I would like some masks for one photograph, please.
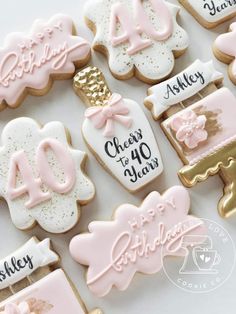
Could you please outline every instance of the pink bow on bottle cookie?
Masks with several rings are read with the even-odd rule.
[[[115,131],[114,124],[115,121],[121,124],[126,128],[130,128],[132,124],[132,119],[126,116],[129,114],[129,110],[124,103],[121,95],[115,93],[109,98],[108,105],[88,108],[85,113],[85,117],[91,120],[95,128],[100,129],[106,127],[103,133],[105,137],[110,137],[114,136]]]
[[[194,111],[190,110],[189,110],[182,114],[183,115],[178,116],[172,120],[171,125],[171,129],[176,132],[176,137],[179,142],[184,142],[187,147],[191,149],[196,148],[200,142],[202,142],[206,140],[208,136],[208,134],[206,130],[205,131],[206,117],[203,115],[197,116]]]
[[[22,302],[17,305],[13,303],[10,303],[6,305],[4,311],[2,312],[0,312],[0,314],[36,314],[33,312],[31,312],[30,308],[27,302]]]

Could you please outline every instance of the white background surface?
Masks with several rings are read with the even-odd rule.
[[[160,129],[158,123],[152,120],[150,113],[146,111],[155,133],[162,153],[165,169],[164,174],[136,195],[131,195],[127,192],[111,177],[107,174],[90,153],[83,142],[80,129],[85,107],[78,97],[74,94],[71,81],[55,82],[53,87],[49,93],[43,97],[34,97],[28,96],[21,106],[17,109],[12,110],[8,109],[0,113],[0,131],[13,118],[24,116],[33,118],[43,124],[53,120],[61,120],[70,131],[74,147],[88,152],[89,158],[87,165],[87,173],[97,187],[97,194],[95,199],[82,209],[82,217],[77,226],[70,232],[65,235],[54,236],[48,234],[37,227],[29,232],[25,233],[17,230],[11,222],[7,206],[4,201],[0,201],[0,256],[3,257],[20,246],[33,234],[41,238],[50,236],[53,241],[54,248],[61,256],[62,265],[75,283],[88,309],[92,309],[96,306],[101,307],[105,314],[136,314],[141,313],[154,314],[171,314],[176,311],[182,314],[220,314],[224,313],[231,314],[235,313],[236,301],[235,295],[236,287],[236,269],[225,285],[211,293],[198,295],[185,292],[177,288],[168,280],[163,272],[150,276],[137,274],[126,293],[114,290],[106,297],[102,299],[95,298],[89,291],[85,282],[85,268],[73,262],[68,253],[68,244],[73,235],[86,230],[89,222],[93,220],[108,220],[117,206],[125,202],[130,202],[139,206],[142,199],[151,191],[155,189],[162,192],[169,187],[179,183],[177,172],[183,165]],[[61,12],[70,15],[76,24],[79,33],[91,41],[93,37],[91,33],[86,27],[83,21],[82,11],[85,0],[42,0],[38,1],[26,0],[8,0],[1,1],[0,26],[0,41],[2,46],[7,33],[15,31],[27,31],[36,18],[49,18],[54,14]],[[236,94],[236,88],[228,81],[227,66],[217,61],[213,56],[211,46],[218,33],[226,32],[229,22],[225,22],[222,26],[210,31],[203,28],[182,8],[180,15],[180,23],[188,32],[190,36],[190,46],[186,54],[177,60],[174,73],[181,71],[197,58],[207,61],[213,58],[216,67],[225,74],[225,84]],[[219,223],[228,230],[236,242],[236,215],[228,220],[224,220],[217,215],[217,200],[221,197],[223,185],[219,177],[215,176],[200,184],[190,190],[192,201],[191,212],[198,216],[211,219]],[[92,63],[103,70],[112,91],[118,92],[127,98],[135,99],[144,109],[143,102],[148,86],[134,79],[124,82],[115,80],[110,74],[104,57],[98,53],[94,53]],[[169,0],[173,3],[177,3],[177,0]]]

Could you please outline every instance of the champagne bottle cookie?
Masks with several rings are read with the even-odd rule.
[[[213,51],[216,57],[221,61],[227,64],[229,64],[229,70],[228,70],[231,81],[236,85],[236,22],[235,22],[231,24],[229,28],[229,32],[224,34],[219,35],[215,41],[213,48]],[[236,6],[235,9],[236,11]]]
[[[134,76],[145,82],[154,83],[163,80],[170,75],[174,67],[175,59],[184,53],[188,46],[188,36],[184,29],[179,26],[176,19],[180,8],[164,0],[91,0],[86,3],[85,10],[85,17],[87,24],[95,34],[93,46],[95,50],[102,52],[108,59],[109,67],[113,75],[119,79],[127,79]]]
[[[106,83],[103,75],[99,69],[94,67],[88,67],[77,74],[74,79],[74,89],[82,98],[89,107],[85,112],[85,120],[82,127],[82,131],[85,141],[102,165],[127,189],[132,192],[137,191],[160,175],[163,170],[163,166],[159,150],[149,122],[139,104],[129,99],[124,99],[120,94],[111,92]]]
[[[149,96],[145,100],[146,106],[152,111],[154,118],[158,119],[162,117],[161,124],[163,130],[185,165],[178,173],[181,180],[185,186],[192,187],[198,182],[204,181],[211,175],[219,174],[225,184],[224,189],[224,194],[218,205],[220,216],[227,217],[236,212],[236,192],[235,188],[236,184],[236,130],[235,126],[236,104],[236,98],[229,89],[224,87],[220,88],[223,78],[222,74],[214,70],[212,63],[203,63],[198,60],[184,71],[173,78],[159,85],[151,87],[148,91]]]
[[[69,133],[61,122],[51,122],[42,127],[34,120],[29,118],[19,118],[9,122],[5,127],[2,133],[1,139],[0,156],[0,195],[7,201],[9,208],[12,220],[16,227],[22,230],[26,230],[31,228],[37,223],[46,231],[54,233],[64,233],[74,227],[80,216],[80,209],[79,205],[85,204],[93,198],[95,191],[93,184],[83,172],[85,162],[86,154],[81,151],[73,149],[70,144],[70,138]]]
[[[236,0],[178,0],[200,24],[206,28],[213,28],[226,21],[236,16]]]
[[[50,248],[50,240],[46,239],[40,242],[36,237],[32,238],[20,248],[8,256],[0,260],[0,272],[1,276],[0,287],[0,314],[16,314],[20,313],[29,314],[63,314],[67,313],[86,314],[103,314],[99,309],[90,312],[87,311],[79,295],[74,286],[62,269],[56,267],[59,262],[59,256]]]
[[[163,266],[163,259],[167,256],[186,256],[188,251],[186,247],[194,244],[183,241],[184,237],[194,238],[195,245],[205,242],[205,238],[207,231],[203,221],[195,217],[188,214],[190,203],[190,198],[187,190],[180,186],[175,186],[167,190],[162,196],[156,191],[149,194],[145,199],[140,207],[129,204],[123,204],[116,210],[113,221],[99,221],[90,223],[88,228],[90,233],[81,234],[73,238],[70,244],[70,251],[73,258],[79,263],[88,266],[87,279],[87,284],[90,290],[96,295],[102,297],[109,293],[113,286],[122,291],[127,289],[137,271],[146,274],[153,274],[159,272]]]
[[[47,93],[51,86],[54,79],[67,79],[73,77],[76,67],[84,66],[90,60],[90,46],[88,42],[82,38],[75,35],[76,33],[72,20],[68,15],[56,14],[49,21],[36,20],[29,33],[14,33],[10,34],[6,37],[4,45],[0,50],[0,110],[8,106],[12,108],[19,106],[27,94],[39,96]]]

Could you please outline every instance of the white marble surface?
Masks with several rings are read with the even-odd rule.
[[[89,160],[87,166],[87,171],[97,188],[97,197],[88,205],[83,208],[82,217],[77,226],[70,232],[65,235],[56,236],[48,234],[37,227],[29,232],[21,232],[12,225],[7,206],[4,201],[0,201],[0,256],[3,257],[22,244],[33,234],[41,238],[50,236],[54,246],[61,256],[62,265],[75,283],[84,301],[89,309],[98,306],[102,308],[105,314],[117,314],[160,313],[171,314],[177,311],[182,314],[210,314],[235,313],[235,292],[236,288],[235,271],[227,282],[220,288],[210,293],[198,295],[184,292],[170,283],[162,271],[155,275],[148,276],[137,274],[127,292],[120,292],[113,290],[106,298],[98,299],[91,294],[85,283],[85,275],[86,269],[76,264],[69,255],[68,246],[70,239],[79,232],[86,231],[88,223],[92,220],[108,220],[117,206],[124,202],[131,202],[138,205],[142,199],[151,191],[155,189],[162,191],[171,186],[180,183],[176,174],[182,164],[160,129],[158,123],[153,121],[149,112],[146,112],[150,120],[163,155],[165,170],[163,175],[136,195],[131,195],[127,192],[108,174],[101,167],[90,153],[83,142],[80,129],[83,118],[84,106],[81,100],[74,94],[71,81],[61,81],[55,83],[50,92],[43,97],[28,97],[18,109],[12,110],[8,109],[0,113],[0,132],[8,121],[17,117],[26,116],[34,118],[43,124],[52,120],[60,120],[67,126],[71,133],[74,147],[84,150],[89,153]],[[14,31],[25,31],[29,29],[33,21],[38,17],[46,19],[59,12],[71,15],[75,21],[79,34],[84,36],[91,41],[93,37],[83,22],[82,11],[85,0],[42,0],[38,1],[26,0],[8,0],[1,3],[0,38],[2,46],[7,33]],[[213,41],[218,34],[227,30],[229,22],[225,22],[222,26],[210,31],[203,28],[182,8],[180,18],[181,23],[190,34],[190,47],[186,54],[176,61],[175,73],[183,69],[197,58],[207,61],[213,58],[216,67],[225,74],[225,84],[236,94],[236,89],[227,78],[227,66],[217,61],[213,56],[211,48]],[[221,197],[223,185],[219,177],[215,176],[200,184],[190,190],[192,201],[192,213],[198,216],[211,219],[219,223],[228,230],[236,242],[236,215],[226,221],[219,217],[216,209],[217,201]],[[115,80],[109,72],[105,58],[100,53],[95,53],[91,62],[103,70],[111,89],[119,92],[126,97],[136,100],[143,106],[143,101],[148,86],[134,79],[124,82]],[[171,0],[173,4],[178,0]]]

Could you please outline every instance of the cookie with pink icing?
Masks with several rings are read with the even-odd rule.
[[[11,33],[6,38],[3,46],[0,50],[0,109],[4,109],[7,106],[14,108],[19,105],[27,94],[37,95],[44,95],[50,88],[54,79],[66,79],[72,77],[76,68],[84,65],[90,60],[90,47],[88,42],[82,38],[75,35],[76,34],[72,19],[67,15],[57,14],[47,21],[37,20],[28,33]]]
[[[157,192],[150,193],[145,199],[140,207],[129,204],[123,204],[116,210],[113,221],[107,222],[103,221],[93,222],[89,224],[89,233],[81,234],[73,238],[70,244],[70,251],[73,258],[79,263],[88,266],[87,279],[87,284],[90,290],[98,296],[102,297],[109,293],[113,286],[122,291],[128,288],[136,272],[140,272],[146,274],[154,274],[162,269],[164,256],[185,256],[187,253],[186,246],[183,241],[185,236],[193,237],[199,241],[199,244],[205,241],[206,229],[204,223],[199,219],[188,214],[190,203],[190,198],[186,189],[180,186],[176,186],[171,188],[161,195]]]
[[[228,33],[222,34],[218,36],[214,43],[213,50],[214,53],[217,58],[221,61],[227,64],[229,64],[229,74],[230,78],[235,85],[236,85],[236,36],[236,22],[235,22],[230,25]],[[235,9],[236,11],[236,6]]]
[[[145,99],[145,104],[152,112],[153,118],[161,121],[161,126],[168,139],[185,165],[178,173],[179,177],[184,185],[188,187],[193,187],[198,182],[205,181],[209,176],[219,174],[223,181],[224,185],[224,190],[223,195],[218,204],[218,209],[221,216],[228,217],[236,212],[236,146],[236,127],[235,123],[236,109],[236,99],[233,93],[228,89],[222,86],[223,75],[214,69],[212,62],[204,63],[197,59],[192,65],[174,77],[164,82],[148,88],[148,95]]]
[[[107,56],[110,70],[117,79],[128,79],[134,75],[145,82],[153,83],[164,79],[170,75],[174,67],[175,62],[175,58],[183,54],[188,46],[188,37],[186,32],[179,25],[176,20],[179,11],[179,7],[164,0],[91,0],[86,3],[85,10],[85,16],[87,24],[95,32],[95,37],[93,45],[94,49],[103,53]]]
[[[58,255],[51,249],[50,240],[46,239],[40,242],[37,238],[32,238],[20,248],[8,256],[0,260],[0,314],[63,314],[67,313],[86,314],[103,314],[98,308],[91,312],[88,312],[83,303],[77,291],[67,276],[62,269],[54,270],[53,266],[59,261]]]
[[[0,195],[7,201],[9,208],[11,217],[13,222],[18,229],[25,230],[31,228],[37,223],[46,231],[54,233],[63,233],[74,227],[80,216],[80,206],[90,201],[93,197],[95,192],[93,184],[84,173],[83,168],[85,163],[86,153],[72,148],[69,141],[69,134],[60,122],[51,122],[42,127],[35,121],[29,118],[18,118],[8,123],[3,130],[1,138],[0,157]]]
[[[198,22],[206,28],[213,28],[222,23],[236,16],[236,0],[178,0],[193,16]]]

